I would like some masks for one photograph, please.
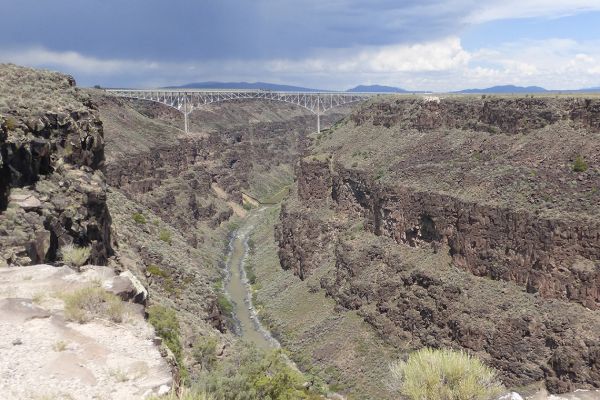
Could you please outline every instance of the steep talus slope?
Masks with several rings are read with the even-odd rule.
[[[315,138],[312,154],[297,165],[297,189],[282,210],[276,233],[281,264],[304,280],[329,269],[319,284],[344,309],[358,311],[393,348],[408,350],[422,346],[467,348],[500,370],[507,386],[521,386],[544,380],[550,391],[563,392],[579,387],[598,387],[600,380],[600,344],[597,333],[600,328],[600,228],[597,223],[600,200],[600,137],[598,100],[571,98],[449,98],[389,97],[374,99],[353,113],[342,125]],[[588,167],[574,172],[574,161],[580,157]]]
[[[0,65],[0,264],[25,265],[55,261],[60,247],[73,242],[81,246],[92,245],[91,263],[104,265],[112,252],[110,242],[110,216],[106,203],[106,188],[102,171],[104,167],[104,151],[103,128],[97,112],[88,95],[75,87],[75,81],[69,76],[8,65]]]

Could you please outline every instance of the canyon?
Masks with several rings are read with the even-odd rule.
[[[90,246],[89,264],[131,274],[148,292],[147,304],[140,305],[151,322],[156,308],[172,311],[178,323],[178,346],[159,346],[176,386],[180,380],[208,385],[211,374],[229,365],[266,330],[303,376],[306,393],[348,399],[396,399],[398,395],[387,383],[390,363],[422,347],[463,349],[496,369],[506,388],[540,400],[548,392],[575,399],[600,388],[600,131],[600,99],[580,96],[378,96],[356,106],[335,109],[321,119],[323,130],[314,134],[314,117],[306,111],[285,103],[239,100],[208,105],[190,114],[190,134],[182,133],[182,116],[175,110],[156,103],[114,97],[101,90],[77,88],[69,76],[4,65],[0,76],[17,76],[44,89],[49,103],[34,104],[32,95],[13,90],[14,105],[0,113],[0,266],[4,271],[44,264],[62,265],[61,249],[69,244]],[[259,324],[253,335],[239,336],[241,315],[246,328],[255,316]],[[586,168],[575,168],[576,160],[583,160]],[[231,279],[232,267],[242,274]]]

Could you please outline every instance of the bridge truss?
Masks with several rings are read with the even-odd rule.
[[[171,90],[167,89],[151,90],[123,89],[106,89],[108,93],[121,97],[153,101],[173,108],[181,112],[184,116],[184,129],[188,134],[188,116],[193,111],[204,105],[218,102],[242,99],[258,99],[287,102],[305,108],[317,116],[317,132],[320,132],[320,115],[332,108],[351,103],[362,101],[378,93],[315,92],[289,92],[254,90]]]

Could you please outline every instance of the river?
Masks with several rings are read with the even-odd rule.
[[[233,305],[234,317],[238,334],[245,340],[254,344],[259,348],[265,349],[280,348],[279,344],[261,324],[252,302],[251,287],[247,280],[244,266],[249,254],[249,247],[248,242],[257,222],[266,208],[261,208],[250,213],[241,223],[240,227],[232,233],[229,243],[229,252],[226,265],[228,274],[225,286],[226,294]]]

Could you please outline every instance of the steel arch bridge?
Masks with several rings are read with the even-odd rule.
[[[217,102],[241,99],[258,99],[287,102],[305,108],[317,116],[317,132],[320,132],[320,118],[321,114],[335,107],[364,100],[379,93],[315,92],[290,92],[255,90],[180,90],[158,89],[153,90],[125,89],[106,89],[108,93],[121,97],[151,101],[163,104],[179,111],[184,115],[185,132],[188,133],[188,117],[190,113],[201,106]]]

